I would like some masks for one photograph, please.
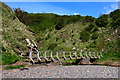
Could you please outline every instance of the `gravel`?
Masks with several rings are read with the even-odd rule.
[[[92,65],[86,65],[70,66],[41,66],[37,65],[39,66],[32,66],[28,68],[30,69],[26,70],[15,69],[11,70],[3,70],[2,73],[2,77],[5,78],[118,78],[118,69],[119,67],[102,66]]]

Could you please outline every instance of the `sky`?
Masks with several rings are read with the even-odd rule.
[[[23,10],[28,12],[29,13],[52,13],[62,15],[74,15],[79,14],[83,16],[87,16],[85,15],[96,17],[96,18],[100,16],[102,14],[109,14],[110,12],[115,10],[118,9],[118,2],[5,2],[5,4],[6,4],[13,9],[14,8],[21,8]]]
[[[120,0],[0,0],[0,1],[5,2],[116,2],[120,1]]]

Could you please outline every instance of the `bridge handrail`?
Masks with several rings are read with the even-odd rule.
[[[83,50],[79,51],[39,51],[37,48],[37,46],[35,42],[33,41],[35,40],[32,40],[32,44],[29,39],[26,39],[26,40],[28,43],[27,47],[28,45],[30,47],[30,51],[29,58],[33,63],[34,61],[32,57],[32,53],[37,54],[37,58],[40,62],[42,60],[41,55],[42,57],[41,53],[43,53],[43,56],[46,61],[48,61],[48,60],[47,56],[48,58],[47,54],[51,54],[49,56],[50,59],[54,61],[55,59],[53,57],[53,53],[56,53],[54,54],[57,59],[60,60],[59,55],[57,54],[61,53],[64,55],[62,55],[65,61],[66,59],[66,53],[68,55],[69,52],[69,58],[72,59],[73,59],[72,55],[70,54],[74,54],[76,59],[78,59],[78,57],[85,58],[83,57],[90,58],[88,57],[93,58],[91,57],[98,58],[103,57],[102,54],[102,52],[94,52],[84,50],[83,52]],[[79,53],[79,56],[76,54]],[[33,49],[36,51],[31,50]],[[92,52],[93,55],[91,55]],[[96,53],[96,55],[94,54]]]

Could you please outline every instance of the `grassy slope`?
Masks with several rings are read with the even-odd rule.
[[[52,43],[56,43],[57,45],[54,49],[54,51],[68,51],[73,49],[73,47],[76,47],[75,51],[76,50],[81,51],[79,50],[86,48],[85,50],[90,51],[98,51],[103,49],[103,58],[102,58],[98,60],[97,60],[99,64],[99,62],[103,62],[107,64],[112,64],[114,62],[118,62],[118,61],[120,57],[119,53],[118,40],[119,32],[112,36],[111,35],[115,30],[110,28],[111,22],[110,19],[109,21],[109,23],[106,28],[99,28],[99,32],[98,30],[99,35],[98,39],[91,39],[87,42],[83,43],[79,38],[80,36],[80,32],[84,30],[89,24],[90,23],[85,23],[85,26],[83,23],[79,22],[73,23],[74,24],[69,24],[60,30],[55,30],[55,29],[51,31],[47,30],[40,34],[39,33],[41,40],[42,41],[39,41],[40,50],[44,50],[42,51],[48,50],[49,45]],[[96,45],[95,46],[91,48],[90,45],[92,44]],[[107,29],[108,26],[108,30],[103,30],[102,32],[102,29]],[[108,37],[111,41],[107,41]],[[56,41],[56,38],[58,38],[58,41]],[[115,29],[119,31],[119,27],[118,29]],[[62,38],[59,37],[63,36],[62,37]],[[74,42],[75,44],[75,45],[73,44]],[[111,19],[110,17],[108,18]],[[101,44],[101,49],[100,47]],[[101,38],[102,36],[102,40]],[[100,33],[101,32],[103,33]],[[92,34],[91,35],[92,37]]]
[[[56,43],[57,45],[58,46],[54,48],[55,51],[64,50],[72,50],[73,47],[76,47],[81,49],[82,47],[82,50],[84,46],[88,44],[85,43],[83,46],[81,40],[79,39],[80,35],[80,32],[86,28],[84,27],[87,27],[89,23],[86,23],[85,25],[80,22],[78,22],[76,23],[70,24],[66,26],[60,30],[57,30],[53,29],[52,31],[46,30],[44,33],[44,34],[40,34],[41,37],[40,38],[44,38],[44,40],[41,40],[39,43],[41,47],[40,48],[40,49],[45,50],[47,50],[49,45],[52,43]],[[75,45],[72,44],[75,43]],[[43,37],[41,36],[43,35]]]
[[[98,63],[100,62],[104,62],[106,64],[112,64],[114,62],[119,62],[120,58],[120,49],[118,44],[118,40],[120,40],[119,38],[118,38],[120,33],[118,32],[119,33],[115,33],[115,35],[112,35],[111,37],[111,35],[115,30],[111,29],[107,30],[109,33],[108,33],[105,31],[103,31],[103,40],[104,38],[103,43],[103,48],[104,52],[103,50],[104,55],[103,53],[103,58],[102,58],[98,60],[97,59]],[[107,41],[108,37],[111,41]],[[119,29],[115,29],[118,30],[120,30],[120,28],[117,28]]]
[[[73,49],[73,47],[77,47],[76,48],[75,50],[79,50],[78,51],[82,49],[87,48],[86,50],[99,51],[101,42],[101,36],[98,37],[98,39],[94,40],[90,39],[89,41],[84,43],[79,39],[80,37],[80,32],[84,30],[89,24],[90,23],[75,22],[77,23],[72,23],[67,25],[63,28],[59,30],[51,29],[53,30],[48,29],[38,34],[36,34],[36,40],[39,47],[39,50],[46,51],[44,50],[48,50],[49,45],[55,43],[53,44],[57,44],[53,50],[56,51],[65,50],[63,51],[68,51]],[[29,28],[22,23],[20,22],[19,21],[10,8],[4,4],[2,4],[3,18],[3,37],[2,44],[3,42],[3,47],[8,51],[12,53],[14,53],[16,51],[26,51],[28,50],[26,44],[23,42],[26,37],[32,39],[34,39],[33,34],[26,29]],[[100,34],[101,35],[103,34],[103,42],[102,47],[104,50],[104,57],[97,61],[101,62],[113,59],[113,61],[115,61],[120,58],[117,56],[114,56],[114,53],[117,54],[119,54],[119,51],[118,53],[114,51],[117,49],[117,40],[118,34],[115,34],[117,35],[111,37],[110,34],[115,30],[110,29],[107,31],[111,32],[109,34],[105,31],[103,31],[103,33],[99,33],[100,32],[101,32],[100,27],[98,33]],[[96,45],[92,48],[89,46],[92,44]],[[106,41],[109,37],[112,41]],[[110,50],[113,50],[114,52],[110,52]],[[111,24],[108,24],[108,28],[110,25]],[[95,43],[95,44],[93,43],[94,41]],[[109,23],[111,23],[110,21]],[[91,35],[92,37],[92,34]]]
[[[51,31],[47,30],[44,32],[38,35],[41,37],[36,37],[38,41],[38,39],[40,39],[42,40],[38,42],[40,48],[39,49],[44,51],[47,50],[48,50],[49,45],[53,43],[56,43],[57,45],[54,49],[54,51],[63,51],[61,50],[65,51],[69,51],[73,50],[73,47],[77,48],[75,50],[81,51],[79,50],[86,48],[86,50],[98,51],[99,50],[100,42],[100,38],[99,38],[95,40],[94,40],[90,39],[88,42],[84,42],[84,44],[80,38],[80,32],[84,30],[89,24],[90,23],[86,23],[84,24],[80,22],[76,22],[76,23],[69,24],[60,30],[55,30],[55,29]],[[96,41],[97,44],[95,44],[99,46],[98,47],[92,48],[88,47],[92,44],[93,44],[94,41]],[[57,41],[55,40],[58,39]],[[92,34],[91,35],[92,37]]]
[[[26,29],[30,27],[28,27],[26,26],[18,20],[18,19],[15,15],[13,11],[8,6],[3,3],[2,4],[2,14],[3,12],[2,17],[2,31],[3,29],[2,34],[2,44],[5,49],[7,49],[8,52],[14,53],[18,51],[26,51],[27,49],[27,47],[25,43],[24,42],[25,38],[34,39],[34,37],[31,32]]]
[[[33,40],[35,39],[31,32],[27,29],[30,27],[23,25],[25,24],[21,23],[15,15],[11,8],[10,8],[6,5],[4,3],[0,3],[3,5],[0,7],[2,10],[2,63],[3,65],[7,64],[11,64],[19,60],[20,60],[18,55],[15,54],[17,54],[24,51],[28,51],[28,48],[26,43],[25,42],[25,38],[28,38]],[[0,58],[1,60],[1,55]]]
[[[118,31],[120,31],[120,27],[116,29],[112,29],[111,27],[111,23],[113,23],[112,19],[110,16],[108,19],[109,22],[106,27],[107,27],[105,31],[104,29],[102,32],[102,39],[103,37],[102,42],[102,49],[104,50],[103,53],[103,58],[102,58],[96,61],[99,63],[102,62],[106,64],[111,64],[115,62],[119,62],[120,58],[120,48],[118,42],[120,41],[119,34],[120,36],[120,32]],[[114,32],[117,30],[117,33]],[[106,40],[109,39],[110,39],[110,41]]]

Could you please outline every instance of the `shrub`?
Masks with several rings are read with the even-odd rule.
[[[48,40],[50,37],[50,35],[48,34],[45,40]]]
[[[22,22],[26,25],[28,25],[29,21],[28,16],[27,18],[28,13],[23,10],[22,10],[19,8],[15,8],[14,10],[15,14],[21,22]]]
[[[73,33],[75,31],[73,30],[70,32]]]
[[[56,38],[56,41],[60,40],[58,39],[60,38]]]
[[[85,30],[91,33],[92,31],[93,33],[93,31],[96,26],[94,23],[91,23],[88,27],[87,26]]]
[[[120,18],[120,9],[118,9],[110,13],[110,18],[111,16],[113,20],[115,20],[119,18]]]
[[[38,37],[37,39],[36,37],[36,41],[39,42],[45,39],[43,38]]]
[[[55,26],[55,29],[58,30],[62,29],[64,26],[64,19],[60,19],[62,20],[59,20]]]
[[[73,42],[73,46],[74,45],[77,43]]]
[[[95,18],[91,16],[85,16],[84,20],[86,21],[84,22],[94,22],[95,20]]]
[[[89,48],[94,48],[95,47],[94,43],[91,43],[89,46]]]
[[[97,39],[99,35],[98,34],[96,31],[94,34],[93,32],[92,39]]]
[[[81,18],[81,16],[79,15],[72,15],[74,16],[70,16],[69,21],[72,22],[76,22],[80,20]]]
[[[6,52],[2,52],[2,64],[4,65],[8,64],[9,65],[15,62],[20,60],[20,59],[17,55]]]
[[[120,18],[116,19],[112,24],[112,27],[115,29],[119,27],[120,27]]]
[[[89,32],[88,32],[84,30],[84,32],[83,30],[80,34],[80,38],[83,42],[87,42],[90,38],[90,36]]]
[[[61,41],[64,43],[65,43],[65,40]]]
[[[54,48],[58,45],[55,43],[53,43],[49,45],[48,50],[54,50]]]
[[[106,26],[108,23],[108,15],[101,15],[96,21],[96,25],[100,27],[106,27]]]
[[[6,51],[6,50],[2,45],[2,51]]]
[[[98,26],[95,26],[93,32],[99,31]]]
[[[74,35],[71,36],[74,37]]]

